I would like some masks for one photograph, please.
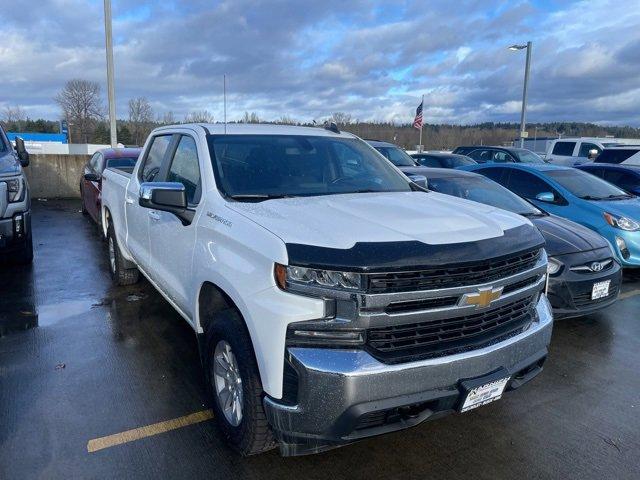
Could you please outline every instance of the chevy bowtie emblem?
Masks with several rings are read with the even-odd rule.
[[[467,306],[474,305],[478,308],[484,308],[489,306],[494,301],[500,298],[504,287],[492,288],[494,287],[486,287],[484,288],[480,288],[477,293],[467,293],[462,296],[459,302],[460,306]]]

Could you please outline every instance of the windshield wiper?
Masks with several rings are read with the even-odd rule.
[[[234,200],[239,201],[261,201],[273,199],[290,198],[294,195],[282,194],[237,194],[235,195],[230,195],[229,197]]]
[[[616,195],[610,195],[605,198],[606,199],[612,200],[615,199],[625,199],[632,198],[632,196],[627,194],[620,194]]]
[[[580,196],[579,198],[586,200],[597,201],[603,200],[605,198],[601,197],[596,197],[588,195],[584,195],[586,196]]]

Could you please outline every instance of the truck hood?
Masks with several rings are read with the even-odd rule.
[[[545,247],[547,252],[550,256],[556,256],[604,248],[608,247],[608,243],[603,237],[587,228],[574,222],[552,215],[541,217],[535,217],[531,219],[533,224],[539,229],[543,236],[546,243]]]
[[[485,205],[433,192],[387,192],[383,193],[348,194],[266,200],[259,203],[245,203],[237,202],[226,204],[232,209],[267,229],[288,244],[299,244],[342,249],[352,248],[357,242],[390,242],[417,241],[425,244],[436,245],[473,242],[502,236],[505,230],[529,224],[528,220],[514,214]]]
[[[21,167],[14,155],[10,152],[0,153],[0,176],[14,176],[20,173]]]

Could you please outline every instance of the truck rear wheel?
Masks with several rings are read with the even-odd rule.
[[[131,285],[137,283],[139,279],[139,272],[137,268],[128,267],[120,252],[115,235],[115,233],[112,225],[109,225],[107,233],[107,239],[109,262],[109,267],[113,282],[118,286]]]
[[[207,333],[207,381],[211,396],[216,424],[228,443],[244,455],[251,455],[268,451],[276,446],[263,407],[263,390],[250,338],[240,314],[236,310],[230,309],[217,313]]]

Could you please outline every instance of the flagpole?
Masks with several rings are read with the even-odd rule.
[[[422,138],[424,119],[420,127],[419,140],[419,147],[421,153],[423,149],[422,146]],[[424,95],[422,95],[422,100],[421,104],[422,106],[422,110],[423,120],[424,118]]]

